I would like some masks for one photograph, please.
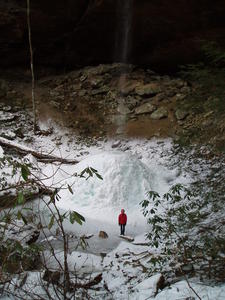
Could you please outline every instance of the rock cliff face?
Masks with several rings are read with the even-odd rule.
[[[198,58],[201,40],[215,40],[225,47],[225,0],[219,0],[123,0],[50,0],[46,1],[40,0],[31,0],[31,11],[32,33],[35,61],[39,66],[58,67],[66,68],[79,66],[117,61],[124,61],[147,66],[157,70],[168,71],[174,70],[180,64],[187,63]],[[29,61],[26,16],[26,1],[10,0],[1,0],[0,5],[0,67],[23,66],[29,66]]]

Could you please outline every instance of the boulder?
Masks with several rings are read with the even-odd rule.
[[[117,110],[120,114],[125,115],[132,113],[131,112],[129,108],[123,103],[120,103],[117,108]]]
[[[126,96],[133,92],[134,92],[134,91],[139,84],[138,82],[134,81],[133,82],[129,82],[125,84],[120,88],[120,92],[121,94]]]
[[[106,86],[102,86],[101,88],[95,89],[91,92],[92,95],[95,96],[93,95],[105,94],[109,92],[110,88]]]
[[[127,121],[128,117],[127,119],[127,115],[121,114],[119,115],[113,115],[111,119],[111,122],[117,126],[124,126],[124,125]]]
[[[167,118],[168,116],[168,112],[166,108],[162,107],[159,108],[150,115],[151,119],[158,120],[162,119],[163,118]]]
[[[155,102],[160,102],[167,98],[167,97],[164,93],[160,93],[158,94],[152,98],[150,99]]]
[[[155,95],[161,92],[161,87],[159,83],[148,83],[150,84],[143,85],[139,85],[135,90],[136,94],[140,95],[141,96],[148,96]]]
[[[108,238],[108,234],[104,231],[100,231],[99,234],[99,238],[106,239]]]
[[[152,113],[153,112],[156,110],[156,106],[150,103],[146,103],[140,106],[135,109],[135,114],[139,115],[140,114]]]
[[[133,110],[141,101],[142,100],[140,96],[132,97],[134,96],[128,96],[126,99],[126,103],[129,108],[129,109]]]
[[[181,93],[177,93],[175,96],[177,100],[182,100],[186,98],[186,95]]]
[[[190,113],[185,110],[181,108],[180,108],[176,110],[175,115],[178,121],[179,120],[184,120],[188,115]]]
[[[118,140],[114,142],[111,147],[114,148],[119,148],[121,145],[121,140]]]

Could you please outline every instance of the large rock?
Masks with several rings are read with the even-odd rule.
[[[133,92],[138,85],[139,83],[135,81],[131,82],[133,81],[129,82],[129,80],[127,83],[121,86],[120,90],[121,94],[126,95],[128,95]]]
[[[182,0],[164,0],[158,1],[136,0],[100,0],[96,1],[90,0],[69,0],[65,1],[57,0],[33,0],[31,6],[32,42],[35,50],[34,54],[35,64],[39,66],[58,67],[75,67],[81,65],[97,64],[115,61],[121,61],[150,66],[155,69],[162,70],[171,70],[182,64],[198,59],[202,40],[218,40],[224,47],[225,25],[225,0],[208,1]],[[0,58],[0,67],[20,65],[29,68],[29,53],[27,33],[26,6],[26,1],[10,0],[1,0],[0,5]]]
[[[155,95],[161,92],[161,87],[159,83],[148,83],[150,84],[142,85],[138,86],[135,90],[136,93],[140,96],[148,96]]]
[[[181,108],[180,108],[176,110],[175,115],[177,119],[178,120],[183,120],[188,116],[189,112]]]
[[[117,106],[117,110],[120,114],[125,115],[132,113],[131,112],[129,108],[123,103],[119,103],[118,108]]]
[[[135,114],[142,114],[151,113],[156,110],[156,108],[153,104],[149,103],[146,103],[140,106],[135,109]]]
[[[108,238],[108,234],[104,231],[100,231],[99,233],[99,237],[103,239],[107,239]]]
[[[163,119],[161,118],[166,118],[168,116],[168,112],[166,108],[162,107],[159,108],[150,115],[151,119],[158,120]]]

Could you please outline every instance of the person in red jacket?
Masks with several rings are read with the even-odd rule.
[[[127,221],[127,215],[125,214],[125,210],[123,209],[121,209],[121,212],[119,216],[118,217],[118,223],[120,227],[121,235],[125,235],[125,228]]]

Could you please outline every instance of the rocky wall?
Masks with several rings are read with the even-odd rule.
[[[32,34],[35,61],[36,65],[47,67],[73,68],[87,65],[120,61],[147,66],[159,71],[169,72],[175,70],[178,65],[194,61],[199,59],[201,40],[215,40],[225,47],[225,2],[221,0],[124,0],[68,0],[64,1],[58,0],[31,0],[31,12]],[[26,15],[26,0],[1,0],[0,5],[0,67],[29,67],[29,60]]]

